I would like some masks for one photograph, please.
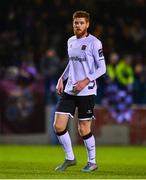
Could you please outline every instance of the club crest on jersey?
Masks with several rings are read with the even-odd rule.
[[[86,45],[82,45],[81,50],[85,50],[87,46]]]

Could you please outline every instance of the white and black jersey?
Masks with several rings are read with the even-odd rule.
[[[68,41],[68,52],[69,62],[65,70],[62,75],[63,80],[66,80],[68,77],[67,83],[64,90],[67,94],[81,96],[91,95],[95,94],[96,95],[97,84],[96,83],[96,79],[105,73],[106,69],[105,61],[102,48],[102,42],[92,35],[89,34],[88,36],[81,38],[77,38],[76,36],[72,36]],[[86,79],[84,78],[89,78],[90,82],[84,89],[77,94],[74,94],[73,89],[74,84],[75,84],[80,80]]]

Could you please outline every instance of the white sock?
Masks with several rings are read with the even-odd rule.
[[[93,135],[92,136],[86,139],[84,139],[84,143],[86,147],[88,156],[88,162],[95,164],[96,164],[96,156],[95,143],[95,139]]]
[[[61,135],[57,135],[58,138],[60,143],[63,147],[66,155],[66,159],[70,160],[74,160],[75,158],[72,147],[72,145],[69,133],[67,132],[69,131],[65,132],[65,134]]]

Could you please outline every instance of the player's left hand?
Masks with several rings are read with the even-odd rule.
[[[90,81],[87,77],[86,79],[78,81],[74,86],[74,91],[79,93],[79,92],[87,86]]]

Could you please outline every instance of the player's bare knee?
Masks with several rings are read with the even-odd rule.
[[[91,131],[89,127],[84,124],[80,124],[78,127],[78,129],[80,136],[85,136],[86,135]]]
[[[55,122],[53,126],[54,126],[55,133],[56,132],[60,132],[64,131],[66,127],[64,127],[64,125],[60,123],[56,122]]]
[[[64,127],[56,126],[54,126],[55,133],[56,132],[62,132],[66,129]]]

